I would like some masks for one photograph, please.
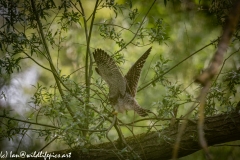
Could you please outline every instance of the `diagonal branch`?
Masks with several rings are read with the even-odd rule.
[[[194,52],[190,55],[182,60],[166,71],[162,74],[157,77],[151,81],[147,83],[147,84],[142,87],[138,89],[138,93],[139,92],[150,85],[157,81],[166,74],[168,73],[175,68],[188,59],[197,53],[211,45],[215,43],[215,41],[216,43],[218,39],[215,40],[210,43],[206,45]]]
[[[156,160],[160,159],[162,160],[171,159],[172,155],[173,146],[177,135],[179,131],[179,126],[176,125],[165,129],[161,131],[155,131],[148,134],[141,134],[130,137],[125,138],[127,144],[132,148],[134,152],[138,154],[141,158],[145,157],[146,160]],[[236,140],[240,140],[240,110],[236,109],[233,113],[227,113],[205,118],[204,127],[204,133],[205,131],[207,141],[210,146]],[[133,155],[129,152],[124,152],[120,145],[118,140],[111,142],[107,142],[92,146],[88,148],[88,152],[84,151],[80,146],[72,149],[68,149],[60,151],[54,151],[54,154],[58,154],[71,153],[71,158],[68,160],[81,159],[108,160],[117,159],[121,157],[121,159],[127,159]],[[182,142],[179,148],[179,158],[193,153],[201,149],[201,147],[198,143],[198,133],[197,124],[189,121],[183,134]],[[113,142],[116,147],[117,148],[113,148]],[[142,151],[143,148],[144,154]]]
[[[221,66],[223,61],[224,55],[226,52],[231,39],[239,21],[240,11],[240,1],[236,0],[231,11],[230,10],[229,16],[226,22],[224,27],[222,36],[218,44],[218,48],[213,57],[207,69],[204,70],[203,73],[196,78],[196,82],[200,83],[203,87],[200,94],[199,99],[200,103],[199,112],[198,131],[200,144],[204,150],[207,156],[207,158],[211,159],[211,157],[208,151],[207,144],[207,143],[204,136],[204,111],[207,93],[209,89],[211,86],[211,82],[215,75],[217,75],[219,71],[220,66]]]
[[[51,55],[47,44],[43,31],[43,27],[35,5],[35,1],[33,0],[31,0],[32,12],[35,16],[40,34],[41,39],[43,44],[43,46],[46,52],[48,61],[49,61],[49,64],[53,74],[55,80],[60,94],[62,98],[63,99],[64,99],[64,95],[59,79],[57,72],[57,71],[54,66],[53,63],[52,58],[51,60]],[[68,104],[65,103],[65,105],[68,111],[74,120],[75,121],[77,121],[77,118],[76,120],[75,115],[73,111]],[[81,128],[80,124],[79,127]]]

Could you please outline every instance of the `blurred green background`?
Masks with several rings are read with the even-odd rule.
[[[232,1],[200,1],[196,0],[172,1],[156,1],[150,10],[153,1],[135,0],[108,1],[100,1],[93,24],[90,43],[87,42],[85,23],[77,1],[36,1],[37,7],[43,10],[41,17],[44,32],[54,66],[65,84],[79,97],[85,100],[86,83],[85,79],[86,71],[86,51],[89,44],[91,54],[97,48],[103,49],[115,59],[123,74],[126,74],[128,70],[141,55],[151,46],[153,47],[150,55],[145,63],[139,83],[140,89],[160,75],[170,70],[156,82],[138,92],[136,98],[141,106],[152,111],[157,115],[164,118],[180,117],[185,114],[195,101],[199,93],[200,86],[194,83],[194,79],[203,69],[207,67],[216,49],[216,43],[212,43],[220,37],[222,32],[222,25],[226,18],[223,8]],[[35,120],[39,122],[61,127],[61,131],[47,131],[34,130],[23,133],[18,132],[9,134],[8,129],[2,128],[1,133],[2,146],[1,150],[16,150],[20,148],[32,151],[43,147],[57,135],[59,137],[43,149],[50,151],[58,150],[79,145],[85,148],[89,143],[94,144],[108,141],[103,133],[93,133],[85,138],[76,127],[88,121],[90,128],[99,125],[99,129],[106,128],[111,124],[95,112],[85,113],[86,104],[82,104],[74,98],[64,88],[65,98],[61,97],[57,89],[55,80],[52,73],[35,63],[33,59],[44,67],[50,68],[46,55],[40,53],[45,50],[38,37],[40,31],[31,22],[30,1],[16,1],[15,11],[24,13],[24,23],[15,23],[13,28],[7,26],[6,17],[3,13],[8,12],[4,5],[4,1],[1,1],[1,32],[11,29],[11,33],[17,33],[16,41],[8,43],[1,33],[1,50],[0,55],[2,60],[8,56],[22,59],[17,64],[20,68],[13,66],[13,72],[9,73],[1,68],[1,97],[0,102],[2,112],[7,111],[10,116],[22,119]],[[228,86],[226,75],[239,67],[239,54],[232,54],[240,47],[236,35],[226,54],[226,62],[218,78],[211,91],[206,108],[206,117],[232,110],[240,98],[238,85],[235,87],[236,93]],[[107,102],[108,87],[95,71],[95,63],[93,63],[91,75],[90,105],[106,116],[113,109]],[[210,149],[211,153],[218,159],[237,159],[240,155],[239,147],[231,146],[215,146]],[[92,15],[96,0],[82,0],[82,6],[87,21],[86,26],[89,32],[91,25]],[[131,111],[117,115],[122,122],[127,123],[140,118]],[[144,127],[133,127],[134,134],[142,133],[147,131],[152,122],[147,120],[137,124]],[[81,120],[77,123],[73,122],[71,117],[63,106],[67,102],[73,109],[76,116]],[[181,158],[182,160],[193,159],[205,159],[202,150],[191,155]],[[162,129],[170,125],[170,121],[160,121],[150,130]],[[22,52],[16,53],[16,42],[25,47],[24,50],[32,59],[28,57]],[[125,137],[132,136],[131,131],[123,126],[121,128]],[[118,139],[116,131],[112,129],[109,133],[109,137],[113,140]],[[191,118],[197,118],[198,109],[194,109]],[[212,44],[192,56],[191,55],[196,51],[211,43]],[[228,144],[239,146],[239,140]],[[29,41],[25,41],[24,36],[20,37],[22,31]],[[186,58],[187,59],[175,67],[174,66]],[[36,51],[31,48],[35,43]],[[7,122],[2,119],[2,126]],[[177,106],[177,116],[174,112]],[[20,138],[24,136],[24,143]],[[27,128],[33,126],[23,125]],[[16,127],[17,123],[11,125]],[[10,137],[10,142],[6,139]]]

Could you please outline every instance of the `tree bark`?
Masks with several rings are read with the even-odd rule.
[[[175,125],[177,126],[167,128],[163,130],[151,132],[147,134],[141,134],[134,137],[130,137],[126,138],[127,144],[132,148],[132,152],[121,147],[119,141],[113,141],[114,145],[119,149],[117,151],[111,142],[108,142],[93,146],[89,147],[87,150],[83,150],[78,147],[71,149],[64,150],[60,151],[55,151],[54,154],[67,154],[71,152],[71,158],[67,158],[70,160],[81,159],[103,160],[124,159],[135,159],[158,160],[171,159],[172,155],[173,147],[178,131],[179,126]],[[222,114],[211,117],[206,117],[204,125],[204,130],[206,139],[209,145],[210,146],[231,141],[240,140],[240,110],[238,109],[231,113]],[[193,153],[201,149],[198,143],[197,123],[188,120],[188,124],[182,137],[178,157],[182,157]]]

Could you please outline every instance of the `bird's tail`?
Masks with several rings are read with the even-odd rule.
[[[141,108],[142,107],[137,104],[135,104],[134,107],[134,111],[140,116],[144,117],[148,115],[149,110],[148,110]]]

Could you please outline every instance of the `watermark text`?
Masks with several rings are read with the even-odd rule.
[[[18,152],[20,153],[15,153],[11,151],[0,151],[0,159],[11,158],[43,158],[45,160],[50,160],[52,157],[52,159],[57,158],[63,158],[63,159],[67,158],[71,158],[71,151],[70,153],[60,154],[59,153],[55,154],[54,152],[49,153],[46,151],[35,151],[31,153],[27,153],[24,151]]]

